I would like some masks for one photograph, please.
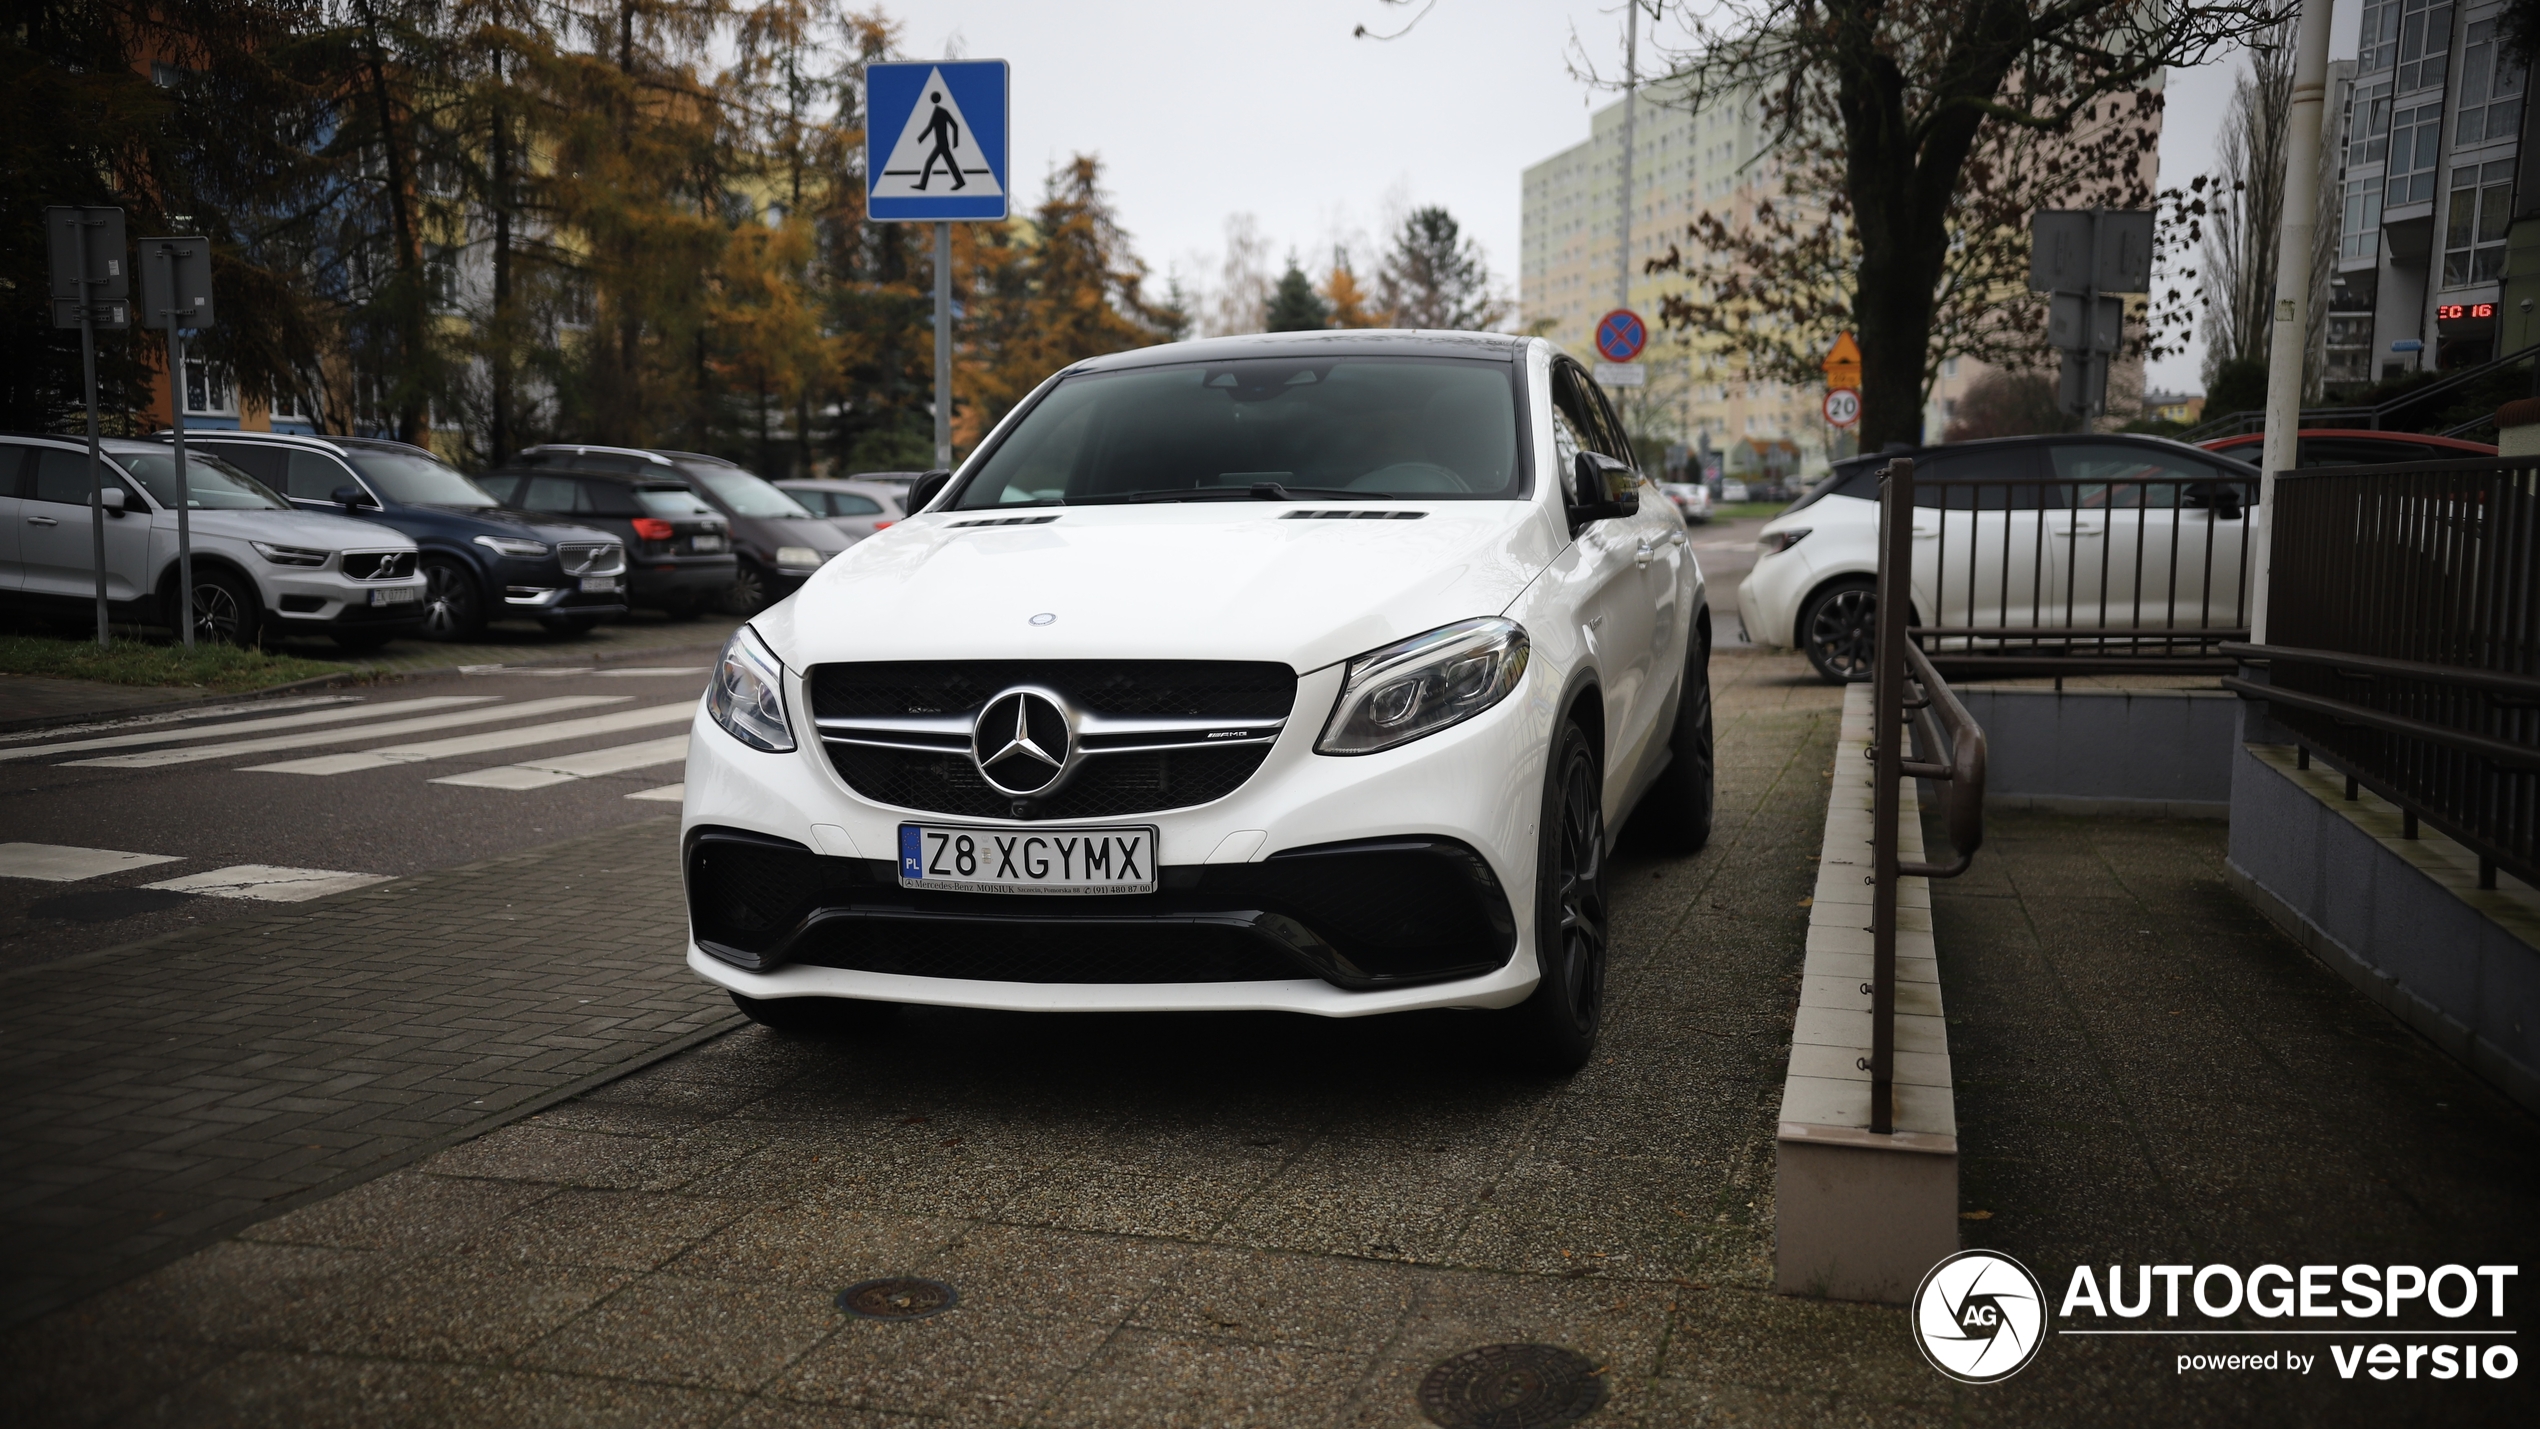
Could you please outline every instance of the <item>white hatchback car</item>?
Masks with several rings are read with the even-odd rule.
[[[728,989],[751,1017],[782,1026],[855,1002],[1049,1010],[1271,1009],[1340,1017],[1427,1008],[1504,1009],[1509,1038],[1541,1066],[1576,1068],[1595,1044],[1606,969],[1608,845],[1635,807],[1655,837],[1698,848],[1711,819],[1710,612],[1680,514],[1637,474],[1613,413],[1580,365],[1542,340],[1474,333],[1275,334],[1165,346],[1077,363],[1043,384],[997,426],[958,472],[922,483],[910,517],[845,554],[732,637],[695,722],[686,774],[683,843],[693,971]]]
[[[1864,681],[1872,670],[1881,470],[1891,454],[1912,457],[1916,484],[1912,621],[1933,653],[2002,657],[2087,653],[2165,657],[2209,649],[2212,640],[2246,638],[2251,538],[2245,511],[2256,503],[2257,469],[2173,440],[2130,434],[2064,434],[1975,441],[1848,459],[1759,531],[1758,559],[1739,591],[1740,618],[1748,641],[1771,648],[1797,648],[1827,681]]]
[[[414,541],[396,530],[343,516],[298,510],[282,496],[216,455],[189,449],[187,468],[197,638],[249,646],[284,633],[328,634],[349,648],[368,649],[421,626],[424,585]],[[84,440],[42,437],[0,437],[0,601],[76,616],[93,607],[96,573],[90,468]],[[175,627],[179,562],[174,453],[165,442],[108,439],[100,443],[107,505],[104,532],[109,606],[114,618]]]

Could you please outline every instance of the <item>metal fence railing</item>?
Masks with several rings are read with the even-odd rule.
[[[2109,671],[2229,670],[2221,644],[2246,639],[2252,570],[2249,514],[2259,496],[2257,479],[2171,466],[2134,448],[2112,444],[2058,457],[2073,474],[2035,480],[1939,476],[1915,481],[1911,520],[1914,623],[1908,631],[1940,670],[1953,674],[2058,674]]]
[[[2279,475],[2274,494],[2267,644],[2228,646],[2229,654],[2267,668],[2222,683],[2270,706],[2271,719],[2297,740],[2304,764],[2315,754],[2347,777],[2349,797],[2366,787],[2402,808],[2408,838],[2428,823],[2478,855],[2481,885],[2492,887],[2497,869],[2540,885],[2540,458],[2300,470]]]
[[[1882,469],[1878,620],[1872,676],[1873,850],[1873,950],[1870,1132],[1893,1133],[1898,890],[1903,876],[1953,878],[1967,869],[1983,838],[1982,816],[1987,750],[1985,736],[1924,653],[1910,638],[1898,585],[1917,571],[1917,538],[1908,515],[1917,509],[1913,461],[1898,457]],[[1902,779],[1924,778],[1941,785],[1944,820],[1955,857],[1948,865],[1901,859]]]

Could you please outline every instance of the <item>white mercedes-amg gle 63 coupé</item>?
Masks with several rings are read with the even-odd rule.
[[[1709,603],[1679,512],[1641,475],[1613,412],[1581,366],[1544,340],[1471,333],[1323,332],[1180,343],[1079,362],[1049,379],[997,424],[957,472],[929,474],[911,493],[911,516],[842,555],[731,637],[693,727],[685,780],[682,852],[693,968],[760,1022],[793,1027],[894,1003],[1053,1011],[1276,1010],[1340,1017],[1428,1008],[1493,1009],[1514,1054],[1558,1072],[1584,1064],[1598,1035],[1607,961],[1609,848],[1624,818],[1680,850],[1708,837],[1713,781]]]

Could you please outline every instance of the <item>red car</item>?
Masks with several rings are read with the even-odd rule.
[[[2434,435],[2361,429],[2304,428],[2299,435],[2295,464],[2297,468],[2467,459],[2497,455],[2494,445]],[[2199,444],[2204,448],[2254,464],[2259,462],[2264,433],[2249,433],[2210,440]]]

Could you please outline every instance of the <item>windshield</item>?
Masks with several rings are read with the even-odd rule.
[[[498,502],[468,477],[452,467],[419,453],[356,450],[347,454],[355,469],[385,498],[402,504],[473,508],[495,507]]]
[[[186,456],[186,474],[191,509],[275,510],[292,508],[290,503],[248,474],[220,458],[189,447]],[[161,506],[173,510],[177,504],[174,452],[119,455],[119,460],[133,476],[142,482]]]
[[[691,480],[703,486],[735,514],[745,517],[785,519],[797,518],[812,519],[812,513],[787,494],[757,476],[737,468],[690,465],[683,468],[683,473]]]
[[[1516,401],[1507,364],[1457,359],[1317,358],[1268,358],[1084,374],[1065,379],[999,444],[961,493],[956,508],[1308,494],[1411,499],[1511,499],[1521,495]]]
[[[685,488],[649,487],[636,490],[636,497],[650,514],[659,517],[698,516],[713,516],[719,514],[692,491]]]

